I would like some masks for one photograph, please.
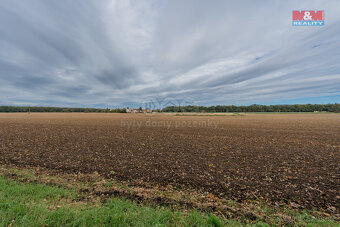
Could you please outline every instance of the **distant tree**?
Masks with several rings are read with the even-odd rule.
[[[181,106],[180,108],[177,106],[169,106],[159,110],[163,112],[215,112],[312,112],[316,111],[335,112],[340,112],[340,104],[336,103],[334,104],[326,104],[322,105],[318,104],[306,104],[284,105],[256,105],[256,104],[248,106],[220,106],[222,105],[208,107],[204,106]],[[99,112],[126,113],[126,108],[121,109],[119,108],[111,110],[107,108],[106,109],[90,108],[81,108],[59,107],[41,107],[9,106],[0,106],[0,112]],[[142,107],[139,107],[139,110],[142,110]]]
[[[167,106],[160,111],[165,112],[221,112],[312,112],[317,111],[336,112],[340,112],[340,104],[334,103],[336,104],[328,104],[324,105],[314,104],[306,104],[284,105],[259,105],[255,104],[248,106],[219,106],[221,105],[215,106],[211,106],[207,107],[203,106],[181,106],[180,109],[175,106]]]

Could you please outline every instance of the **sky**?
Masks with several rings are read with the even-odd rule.
[[[0,5],[0,105],[95,107],[117,107],[136,106],[152,102],[161,105],[177,104],[196,105],[239,105],[262,104],[326,103],[340,103],[340,0],[242,0],[238,1],[224,0],[77,0],[48,1],[44,0],[1,0]],[[292,26],[292,10],[325,10],[325,26]]]

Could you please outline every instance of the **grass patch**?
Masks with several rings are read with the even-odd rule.
[[[213,214],[208,211],[198,211],[192,208],[188,209],[180,206],[161,206],[157,204],[144,202],[140,204],[130,200],[115,197],[94,197],[90,192],[96,188],[109,189],[116,186],[117,182],[111,181],[104,181],[97,175],[93,176],[97,181],[90,180],[86,182],[78,181],[75,176],[71,177],[38,173],[31,169],[1,168],[0,169],[0,226],[40,226],[48,225],[53,226],[226,226],[339,226],[339,222],[331,217],[325,217],[321,212],[314,210],[298,210],[285,206],[280,208],[269,206],[260,200],[253,201],[247,205],[235,202],[228,204],[222,203],[233,209],[243,209],[243,216],[231,215],[228,220],[223,212]],[[255,214],[258,218],[254,219],[252,214]],[[160,194],[169,192],[158,191]]]
[[[72,190],[32,183],[22,183],[0,177],[0,226],[6,226],[11,225],[40,226],[48,225],[51,226],[148,226],[167,226],[171,225],[190,226],[224,226],[227,222],[222,218],[211,215],[194,212],[179,212],[173,211],[169,208],[161,207],[156,208],[154,207],[140,205],[123,199],[111,198],[106,203],[97,205],[73,202],[77,196],[77,192]]]

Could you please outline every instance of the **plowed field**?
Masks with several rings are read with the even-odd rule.
[[[326,208],[332,206],[337,208],[340,203],[340,114],[247,114],[243,116],[180,116],[161,114],[117,114],[57,113],[8,113],[0,115],[0,164],[8,164],[24,167],[32,166],[67,172],[98,173],[107,177],[136,183],[141,182],[164,185],[172,185],[177,188],[186,187],[207,191],[216,195],[241,200],[263,197],[273,202],[293,202],[304,207]]]

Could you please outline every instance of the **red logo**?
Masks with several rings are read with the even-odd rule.
[[[319,11],[310,10],[300,11],[295,10],[294,12],[293,10],[293,21],[324,21],[324,12],[323,10]]]

